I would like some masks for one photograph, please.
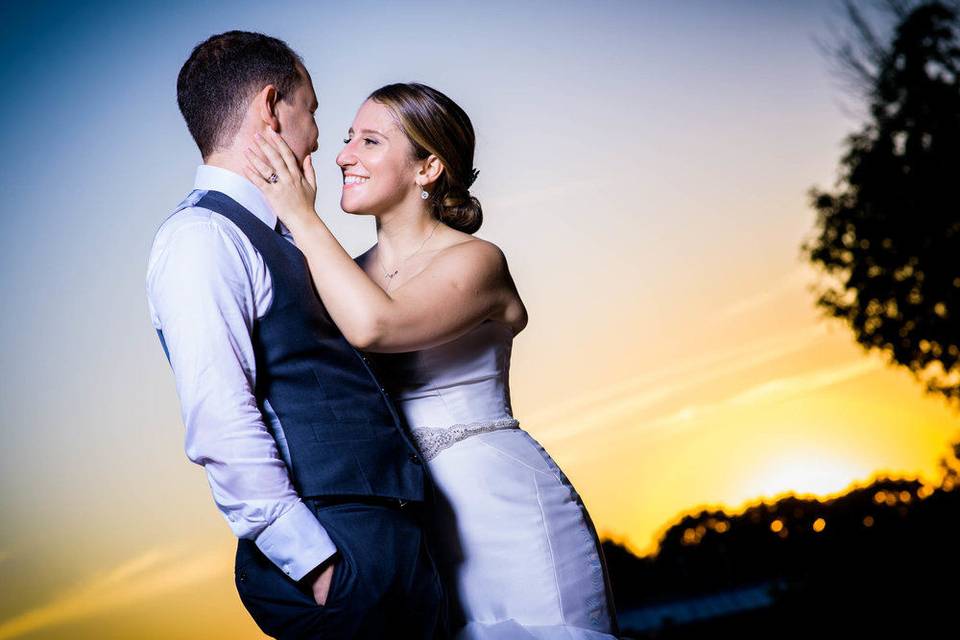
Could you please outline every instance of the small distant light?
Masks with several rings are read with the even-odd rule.
[[[691,528],[688,528],[684,530],[682,541],[683,544],[688,545],[696,544],[699,540],[695,530]]]
[[[899,493],[899,498],[901,502],[908,503],[912,500],[912,495],[908,490],[904,490]]]
[[[718,533],[722,533],[726,532],[729,528],[729,524],[724,521],[720,521],[715,524],[714,528]]]
[[[880,504],[884,503],[887,500],[886,493],[882,490],[876,492],[873,499],[875,503]]]
[[[778,519],[776,519],[771,522],[770,527],[771,531],[778,533],[785,527],[782,521]]]
[[[812,526],[813,530],[818,533],[824,531],[826,524],[825,519],[821,518],[817,518],[814,522]]]
[[[865,527],[872,527],[874,523],[874,519],[873,516],[868,515],[863,518],[863,523]]]
[[[928,497],[934,493],[933,487],[927,485],[923,485],[918,489],[917,494],[919,498],[924,499]]]

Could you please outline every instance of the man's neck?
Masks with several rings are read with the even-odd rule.
[[[244,170],[247,164],[246,159],[231,150],[222,152],[216,152],[204,159],[204,164],[216,167],[230,171],[238,175],[246,177]]]

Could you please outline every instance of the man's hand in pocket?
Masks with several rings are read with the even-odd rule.
[[[307,577],[307,582],[312,585],[312,590],[314,599],[317,605],[321,606],[325,605],[328,595],[335,567],[338,563],[340,553],[335,553],[309,573]]]

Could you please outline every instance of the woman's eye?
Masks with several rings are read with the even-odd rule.
[[[367,143],[374,144],[374,145],[379,143],[375,140],[368,138],[364,138],[364,141]]]
[[[350,143],[352,139],[350,138],[344,138],[343,140],[344,144],[348,144]]]

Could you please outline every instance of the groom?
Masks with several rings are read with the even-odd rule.
[[[241,600],[264,633],[280,638],[442,638],[442,591],[421,526],[424,500],[431,490],[425,468],[386,393],[375,378],[365,357],[348,344],[315,294],[305,260],[258,189],[243,177],[244,152],[259,132],[278,131],[300,160],[317,149],[316,98],[311,79],[298,56],[283,41],[257,33],[233,31],[211,37],[196,47],[180,71],[177,86],[178,104],[203,158],[192,192],[157,231],[149,261],[147,284],[152,320],[175,375],[186,432],[185,449],[190,460],[205,467],[215,502],[238,539],[234,578]]]

